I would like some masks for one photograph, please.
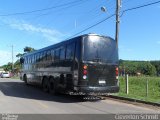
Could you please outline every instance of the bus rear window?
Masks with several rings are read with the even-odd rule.
[[[101,62],[108,63],[113,63],[117,64],[118,62],[118,51],[117,49],[115,40],[111,39],[111,38],[95,36],[89,36],[84,39],[84,46],[83,57],[83,61]]]

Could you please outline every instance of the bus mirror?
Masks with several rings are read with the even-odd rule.
[[[20,63],[23,64],[24,62],[24,58],[20,58]]]

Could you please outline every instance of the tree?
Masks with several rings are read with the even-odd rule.
[[[138,66],[138,70],[141,71],[142,74],[146,75],[150,75],[151,76],[156,75],[156,68],[149,62],[143,62],[140,64],[139,62]]]
[[[160,75],[160,61],[151,61],[150,63],[154,66],[155,66],[157,73],[157,75]]]
[[[15,56],[18,58],[19,58],[14,64],[14,69],[15,67],[14,72],[14,73],[18,73],[20,71],[21,67],[20,59],[25,53],[29,53],[30,52],[35,51],[35,49],[31,47],[26,46],[24,49],[24,53],[22,54],[23,53],[19,53]]]
[[[20,53],[19,53],[15,56],[18,58],[20,58],[24,55]]]
[[[12,69],[12,62],[11,64],[10,62],[6,65],[1,66],[3,67],[4,71],[11,71]]]
[[[20,60],[18,59],[14,64],[14,73],[18,73],[20,71],[21,67]]]
[[[137,72],[138,74],[138,72],[143,74],[144,75],[149,75],[151,76],[156,75],[158,68],[159,67],[155,67],[159,65],[156,64],[155,66],[150,63],[152,62],[142,61],[127,61],[121,60],[120,63],[120,69],[123,69],[121,70],[125,69],[125,72],[129,74],[130,75],[136,75]]]
[[[35,49],[31,47],[26,46],[24,49],[24,52],[27,53],[34,51],[35,51]]]

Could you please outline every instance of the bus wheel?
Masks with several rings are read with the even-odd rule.
[[[57,94],[56,87],[56,83],[54,79],[55,78],[50,78],[49,88],[49,92],[52,94],[56,95]]]
[[[47,77],[44,77],[42,85],[42,88],[44,92],[48,92],[49,88],[48,84],[48,80]]]
[[[24,81],[26,85],[28,85],[27,78],[27,76],[25,74],[23,77],[23,81]]]

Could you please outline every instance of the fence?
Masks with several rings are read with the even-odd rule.
[[[120,77],[119,82],[120,80],[120,93],[119,91],[118,96],[121,96],[126,97],[139,99],[147,101],[156,102],[160,103],[160,77],[154,77],[138,76],[128,76],[123,77]]]

